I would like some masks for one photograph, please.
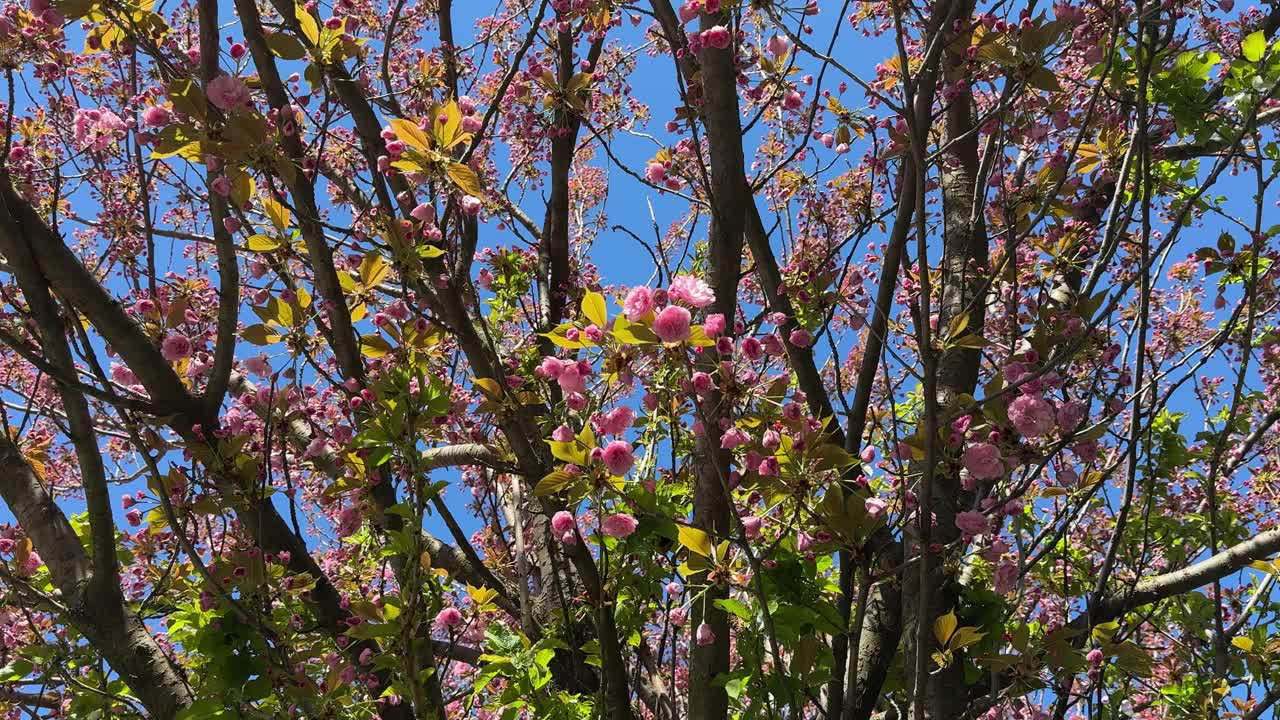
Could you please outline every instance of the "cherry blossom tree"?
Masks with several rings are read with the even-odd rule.
[[[0,710],[8,718],[584,718],[864,720],[1270,718],[1280,697],[1280,436],[1279,5],[1239,7],[1231,0],[887,1],[319,0],[7,0],[0,5],[0,429]]]

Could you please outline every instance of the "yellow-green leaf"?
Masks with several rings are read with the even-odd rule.
[[[273,198],[264,194],[261,198],[264,211],[272,223],[278,230],[282,232],[288,229],[291,221],[291,213],[284,205]]]
[[[281,336],[273,331],[263,324],[256,324],[246,327],[241,333],[241,337],[245,340],[255,345],[263,346],[280,342]]]
[[[986,634],[979,631],[975,627],[959,627],[952,636],[948,647],[956,650],[964,648],[979,642]]]
[[[304,35],[313,46],[318,46],[320,43],[320,31],[318,23],[308,10],[302,4],[295,6],[295,16]]]
[[[569,485],[575,477],[561,470],[557,470],[547,474],[536,485],[533,491],[535,496],[544,496],[553,495]]]
[[[650,344],[657,343],[658,339],[651,329],[643,324],[630,322],[624,316],[620,315],[615,318],[613,332],[614,338],[619,342],[629,345]]]
[[[417,255],[424,260],[431,260],[442,256],[446,254],[445,250],[435,245],[423,244],[418,246],[417,251]]]
[[[958,621],[953,610],[944,615],[939,617],[933,622],[933,631],[937,642],[939,646],[946,647],[953,634],[958,626]]]
[[[371,252],[362,259],[359,271],[361,282],[368,289],[376,288],[384,281],[390,270],[390,265],[379,253]]]
[[[597,447],[597,442],[591,430],[590,424],[584,423],[583,427],[576,436],[577,442],[588,450],[593,449]]]
[[[581,309],[584,316],[592,323],[601,328],[607,327],[607,305],[604,297],[600,293],[592,291],[587,291],[584,295],[581,304]]]
[[[410,120],[397,118],[389,121],[390,125],[399,139],[407,145],[416,149],[426,151],[429,146],[429,138],[416,123]]]
[[[555,345],[569,349],[579,349],[585,346],[581,341],[567,339],[566,333],[572,326],[567,324],[563,324],[550,332],[541,334],[551,340]]]
[[[375,358],[385,356],[391,352],[392,347],[388,341],[380,335],[372,334],[366,334],[361,336],[361,352],[368,357]]]
[[[1266,37],[1263,31],[1259,30],[1247,36],[1241,43],[1241,49],[1243,57],[1250,62],[1256,62],[1262,59],[1266,49]]]
[[[247,249],[254,252],[271,252],[280,249],[284,244],[277,238],[262,234],[256,234],[249,237],[246,243]]]
[[[467,590],[469,595],[473,601],[478,607],[482,607],[493,601],[499,595],[496,591],[486,587],[477,587],[467,584]]]
[[[717,343],[707,336],[701,325],[695,325],[690,328],[690,336],[687,342],[691,345],[697,347],[709,347],[713,346]]]
[[[231,189],[230,198],[233,204],[237,206],[243,205],[252,195],[255,189],[256,185],[251,175],[239,168],[234,168],[228,172],[231,182]]]
[[[191,79],[180,79],[169,84],[166,89],[166,94],[170,99],[176,109],[185,114],[192,117],[204,119],[206,110],[206,97],[201,87]]]
[[[459,132],[462,120],[460,108],[454,100],[443,105],[437,104],[431,107],[429,113],[431,120],[432,135],[434,136],[439,147],[446,150],[450,149],[460,142],[469,139],[470,135]],[[440,121],[441,116],[445,118],[444,122]]]
[[[1252,652],[1254,645],[1254,641],[1249,637],[1243,636],[1232,637],[1231,644],[1234,646],[1246,652]]]
[[[681,525],[678,529],[678,540],[680,544],[692,552],[704,557],[710,558],[712,553],[712,540],[702,529]]]
[[[265,42],[275,55],[286,60],[299,60],[306,56],[306,49],[294,36],[284,33],[267,33]]]
[[[548,440],[547,442],[552,453],[553,457],[564,462],[579,465],[585,464],[587,459],[587,451],[577,441],[563,442]]]
[[[478,198],[484,193],[476,174],[470,167],[462,163],[452,162],[447,166],[446,171],[451,181],[464,192]]]
[[[498,382],[491,378],[474,378],[473,385],[482,391],[485,395],[491,399],[500,399],[502,395],[500,386]]]

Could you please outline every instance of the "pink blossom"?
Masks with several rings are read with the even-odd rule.
[[[694,391],[697,395],[702,396],[707,394],[713,389],[714,384],[710,375],[706,372],[698,371],[693,374],[691,383]]]
[[[169,123],[171,116],[170,112],[166,108],[159,106],[149,106],[142,112],[142,119],[145,125],[152,127],[162,127]]]
[[[878,518],[883,516],[887,510],[888,504],[885,500],[875,497],[865,499],[864,504],[865,508],[869,516],[873,518]]]
[[[561,424],[552,433],[552,440],[556,442],[570,442],[574,440],[574,435],[572,431],[567,425]]]
[[[966,448],[962,460],[963,465],[974,479],[997,479],[1004,475],[1005,469],[999,448],[989,443],[976,443]]]
[[[124,386],[130,386],[139,384],[136,375],[128,368],[122,365],[117,364],[113,364],[111,368],[111,378],[118,384]]]
[[[562,510],[554,513],[551,523],[553,529],[558,533],[562,534],[570,532],[575,527],[575,518],[570,512]]]
[[[717,638],[713,630],[706,622],[701,622],[696,631],[696,641],[699,646],[705,646],[713,644]]]
[[[35,574],[39,569],[43,563],[41,556],[35,550],[31,550],[18,570],[18,574],[24,576],[30,576]]]
[[[435,619],[435,624],[440,627],[448,628],[456,626],[462,622],[462,616],[459,610],[453,607],[446,607],[439,612]]]
[[[557,379],[562,372],[563,364],[561,360],[552,356],[544,356],[536,372],[539,376],[551,379]]]
[[[435,208],[429,203],[424,202],[416,205],[410,213],[411,217],[423,223],[434,223],[436,216]]]
[[[603,520],[601,527],[602,532],[607,536],[621,539],[630,536],[635,530],[639,522],[631,515],[624,513],[620,513],[608,517]]]
[[[957,528],[961,530],[966,536],[972,536],[980,534],[986,531],[988,527],[987,517],[980,512],[974,511],[967,511],[956,514],[954,522]]]
[[[762,344],[758,339],[751,337],[742,341],[742,352],[747,359],[753,361],[759,360],[763,355],[763,348]]]
[[[746,444],[750,442],[750,437],[742,428],[733,427],[721,434],[721,441],[720,445],[722,449],[732,449]]]
[[[465,215],[473,217],[478,215],[483,207],[483,203],[480,199],[470,195],[465,195],[460,201],[460,206],[462,211]]]
[[[562,390],[567,393],[579,393],[584,391],[586,386],[586,379],[583,375],[577,363],[569,361],[563,361],[560,371],[555,378]]]
[[[653,327],[654,331],[662,342],[672,344],[683,342],[690,337],[690,328],[691,316],[689,310],[675,305],[670,305],[662,310],[655,318]]]
[[[721,25],[716,25],[702,32],[700,36],[703,44],[709,47],[720,49],[727,49],[730,45],[732,41],[732,35],[729,29]]]
[[[676,627],[682,627],[687,620],[688,609],[682,607],[678,607],[671,610],[669,617],[672,625]]]
[[[659,162],[651,162],[646,166],[644,174],[646,179],[653,183],[659,183],[663,181],[666,173],[666,168],[664,164]]]
[[[761,518],[756,516],[750,516],[741,519],[744,528],[745,534],[748,539],[754,539],[759,537],[762,524]]]
[[[1057,422],[1059,427],[1065,434],[1074,431],[1087,416],[1087,408],[1085,404],[1078,400],[1072,400],[1064,403],[1060,406],[1057,412]]]
[[[798,328],[790,332],[788,339],[791,345],[800,348],[808,348],[812,343],[812,336],[806,329]]]
[[[632,288],[625,297],[623,305],[624,314],[629,321],[637,322],[647,315],[654,307],[653,291],[646,286],[638,286]]]
[[[776,57],[780,57],[788,53],[791,48],[791,41],[786,37],[782,35],[772,35],[766,43],[766,48],[769,53]]]
[[[635,460],[631,444],[624,441],[613,441],[604,448],[601,459],[610,472],[616,476],[625,475],[633,465]]]
[[[999,565],[995,572],[993,582],[995,592],[1000,595],[1004,595],[1013,590],[1016,585],[1019,573],[1016,564],[1005,562]]]
[[[246,358],[243,362],[245,369],[250,373],[258,377],[263,378],[269,377],[272,371],[271,365],[265,355],[262,354]]]
[[[704,280],[691,275],[679,275],[673,279],[668,289],[668,297],[675,302],[681,302],[696,308],[706,307],[714,302],[714,293]]]
[[[206,89],[207,97],[212,104],[224,111],[231,111],[247,104],[251,101],[250,91],[245,83],[237,77],[225,74],[221,74],[210,81]]]
[[[761,443],[764,448],[771,451],[777,450],[781,444],[781,436],[779,432],[771,428],[764,433]]]
[[[1047,434],[1054,426],[1055,421],[1053,405],[1037,395],[1021,395],[1010,403],[1008,409],[1009,419],[1019,433],[1028,438],[1034,438]]]
[[[162,356],[168,361],[173,362],[191,357],[193,350],[193,345],[190,339],[181,334],[174,332],[166,336],[162,342],[161,349]]]
[[[102,108],[98,109],[77,110],[74,122],[75,143],[81,150],[104,151],[115,145],[127,133],[127,127],[123,120],[110,109]]]
[[[600,424],[601,432],[608,435],[621,435],[634,424],[635,414],[631,408],[624,406],[620,406],[610,411],[605,415]]]
[[[761,340],[761,344],[765,351],[770,354],[776,356],[781,356],[785,354],[785,350],[782,342],[779,336],[775,333],[767,333]]]
[[[724,315],[719,313],[715,313],[707,316],[703,324],[704,333],[710,338],[716,338],[723,334],[726,328],[726,321]]]

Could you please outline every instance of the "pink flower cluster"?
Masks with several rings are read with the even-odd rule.
[[[586,378],[592,375],[594,371],[589,362],[585,360],[578,361],[561,359],[550,356],[546,356],[534,373],[541,377],[557,381],[563,391],[567,393],[583,393],[586,388]]]
[[[120,117],[107,107],[98,109],[76,110],[74,125],[75,143],[81,150],[102,152],[117,144],[127,134],[128,126]]]

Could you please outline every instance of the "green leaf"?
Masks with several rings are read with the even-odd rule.
[[[750,621],[754,616],[746,605],[740,601],[730,598],[719,599],[714,602],[715,605],[745,621]]]
[[[281,335],[273,331],[263,324],[256,324],[246,327],[241,333],[241,337],[245,340],[255,345],[263,346],[273,344],[280,341]]]
[[[31,672],[34,666],[31,662],[23,658],[16,658],[1,669],[0,667],[0,682],[7,683],[23,679]]]
[[[198,84],[189,79],[180,79],[169,84],[166,89],[166,93],[177,110],[189,116],[201,119],[205,118],[206,100],[205,94]]]
[[[1252,33],[1245,38],[1241,44],[1241,51],[1245,59],[1251,62],[1257,62],[1262,59],[1266,49],[1266,38],[1264,32],[1260,30]]]
[[[299,60],[306,56],[306,49],[294,36],[283,33],[267,33],[265,42],[275,55],[286,60]]]

